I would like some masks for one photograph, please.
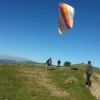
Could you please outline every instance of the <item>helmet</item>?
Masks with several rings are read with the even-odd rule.
[[[90,59],[88,62],[89,63],[91,63]]]

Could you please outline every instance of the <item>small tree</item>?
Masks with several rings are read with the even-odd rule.
[[[67,66],[71,66],[71,62],[67,61],[65,61],[64,64],[64,66],[69,67]]]

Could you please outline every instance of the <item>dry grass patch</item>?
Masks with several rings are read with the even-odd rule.
[[[70,94],[63,90],[55,86],[54,83],[53,84],[51,80],[47,78],[48,74],[48,71],[45,71],[39,68],[32,68],[34,69],[30,68],[22,68],[24,69],[19,69],[23,74],[23,75],[27,76],[30,81],[28,82],[31,84],[32,84],[31,81],[33,78],[39,86],[43,86],[49,90],[52,96],[55,96],[60,97],[64,99],[65,97],[65,99],[70,97]]]
[[[92,84],[90,88],[90,91],[92,95],[95,96],[97,98],[97,100],[100,100],[100,75],[96,74],[96,73],[93,73],[93,75],[91,76],[91,82],[92,82]],[[86,75],[84,74],[83,77],[86,79]],[[94,78],[94,77],[96,77]],[[95,78],[96,78],[96,79]]]
[[[65,80],[65,84],[69,83],[70,82],[74,82],[78,83],[77,77],[76,79],[73,75],[71,75]]]
[[[92,76],[91,78],[92,82],[92,86],[91,86],[90,90],[92,94],[93,95],[98,99],[96,100],[100,100],[100,75],[95,73],[94,72],[94,76],[98,79],[95,80]]]

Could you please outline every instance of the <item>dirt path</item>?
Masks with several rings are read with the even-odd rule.
[[[91,86],[90,90],[92,94],[93,95],[98,99],[96,100],[100,100],[100,75],[99,75],[95,73],[94,76],[98,79],[94,80],[96,79],[93,79],[93,77],[91,78],[92,82],[92,86]]]
[[[100,75],[99,75],[95,73],[94,73],[91,78],[91,80],[92,84],[90,88],[91,94],[95,96],[97,99],[98,100],[100,100]],[[95,80],[93,77],[94,75],[96,78]],[[86,78],[85,74],[84,77],[85,78]]]
[[[28,68],[23,68],[25,69],[20,69],[21,73],[22,71],[24,75],[25,73],[25,77],[26,76],[29,78],[34,78],[38,85],[44,86],[45,87],[50,91],[51,95],[56,96],[61,98],[66,99],[70,97],[70,94],[65,91],[60,89],[61,88],[58,88],[53,84],[51,80],[47,78],[48,74],[48,71],[43,70],[39,68],[30,69]]]

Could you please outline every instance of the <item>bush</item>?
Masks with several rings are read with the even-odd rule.
[[[64,66],[68,67],[71,66],[71,62],[67,61],[65,63],[64,61]]]

